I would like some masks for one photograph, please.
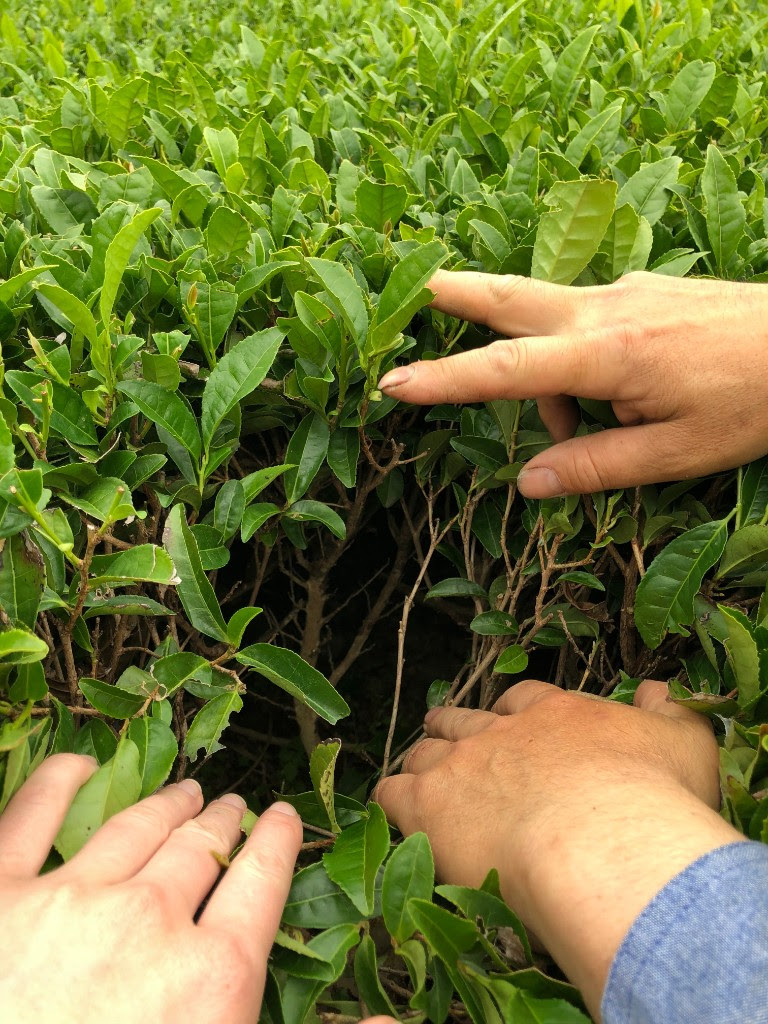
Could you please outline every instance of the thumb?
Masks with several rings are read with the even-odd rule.
[[[539,499],[575,494],[588,494],[604,490],[631,487],[664,480],[682,478],[673,447],[669,444],[667,424],[648,424],[637,426],[614,428],[587,436],[570,439],[555,445],[530,460],[518,476],[518,488],[525,497]]]
[[[712,723],[706,715],[680,705],[669,699],[668,683],[648,679],[643,681],[636,690],[633,703],[640,710],[651,712],[685,723],[697,731],[707,745],[704,749],[711,751],[712,745],[716,745]],[[710,799],[715,807],[718,799],[713,795]]]
[[[656,680],[646,679],[637,688],[633,702],[634,706],[642,710],[659,714],[700,727],[710,734],[712,728],[708,718],[702,714],[676,703],[669,698],[669,689],[667,683]]]

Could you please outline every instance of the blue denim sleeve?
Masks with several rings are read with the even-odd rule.
[[[603,1024],[768,1024],[768,846],[757,842],[736,842],[707,853],[670,881],[654,898],[633,923],[612,964],[602,1002]]]

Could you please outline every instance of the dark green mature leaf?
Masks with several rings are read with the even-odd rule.
[[[139,752],[139,767],[142,783],[140,797],[143,798],[151,794],[164,784],[169,775],[178,752],[178,744],[171,727],[158,718],[145,715],[131,721],[127,731],[128,738],[134,742]]]
[[[224,746],[219,742],[222,734],[229,724],[229,717],[242,709],[242,699],[237,692],[231,691],[219,695],[208,701],[196,715],[191,724],[185,740],[185,750],[190,760],[195,761],[201,748],[206,758]]]
[[[18,625],[33,629],[35,624],[45,581],[45,574],[42,557],[38,549],[28,538],[25,532],[0,542],[0,606],[12,625]]]
[[[284,477],[284,483],[287,500],[291,505],[305,494],[326,459],[330,437],[329,427],[326,421],[317,414],[310,414],[303,419],[290,439],[285,458],[286,463],[297,468],[287,470]]]
[[[384,871],[382,887],[382,910],[385,923],[389,932],[398,943],[403,943],[415,932],[416,926],[410,914],[409,905],[411,899],[431,900],[435,875],[434,862],[429,841],[425,833],[419,832],[411,835],[395,848],[388,860]]]
[[[173,561],[179,581],[177,585],[177,592],[191,623],[206,635],[223,642],[227,641],[227,630],[215,593],[203,570],[196,541],[187,524],[183,507],[176,504],[168,517],[163,535],[163,542]]]
[[[201,442],[200,435],[195,417],[188,405],[176,394],[158,384],[145,381],[125,381],[117,385],[118,390],[127,395],[150,422],[160,424],[197,462],[201,453]]]
[[[346,894],[362,915],[370,915],[373,911],[376,876],[390,848],[389,829],[382,809],[375,802],[368,805],[369,815],[345,829],[337,838],[332,849],[324,854],[323,861],[328,875]]]
[[[761,459],[749,464],[744,471],[742,479],[739,501],[740,507],[737,511],[737,517],[740,511],[740,519],[737,518],[737,525],[759,524],[768,517],[768,459]]]
[[[324,864],[319,861],[299,871],[294,877],[282,918],[284,925],[302,928],[329,928],[342,924],[357,924],[361,919],[361,914],[341,889],[328,877]]]
[[[686,635],[685,627],[694,621],[694,599],[700,588],[704,575],[721,558],[727,539],[727,522],[718,520],[696,527],[671,541],[654,559],[638,587],[635,602],[635,622],[645,643],[652,649],[656,648],[668,631]]]
[[[225,354],[212,371],[203,393],[201,426],[203,445],[208,449],[216,429],[231,410],[252,393],[264,379],[274,360],[284,336],[283,332],[275,327],[245,337]]]
[[[108,329],[117,294],[125,271],[137,243],[146,230],[162,213],[161,208],[152,208],[139,213],[119,230],[110,243],[106,251],[104,276],[99,303],[100,314],[103,327]]]
[[[746,221],[746,213],[733,172],[717,146],[709,145],[707,152],[707,156],[702,176],[702,190],[706,203],[706,215],[707,231],[711,250],[714,256],[718,272],[723,274],[732,258],[744,233]]]
[[[397,1012],[379,979],[376,946],[371,936],[367,934],[363,938],[356,951],[354,963],[354,973],[358,992],[369,1013],[395,1015]]]
[[[310,500],[300,500],[293,504],[287,514],[287,518],[302,522],[317,522],[325,525],[338,539],[343,540],[346,535],[346,525],[340,515],[333,509],[321,502]]]
[[[133,717],[145,704],[146,698],[140,694],[133,693],[99,679],[83,677],[79,681],[79,687],[91,706],[109,718],[126,719]]]
[[[340,317],[357,345],[361,347],[368,331],[368,316],[361,289],[349,271],[341,264],[318,258],[308,258],[306,262],[315,278],[320,282],[327,294],[327,300],[336,315]]]
[[[310,775],[314,791],[319,804],[325,809],[331,829],[335,832],[341,831],[336,816],[334,786],[335,765],[342,743],[338,740],[327,740],[315,747],[310,756]]]
[[[757,525],[753,524],[735,531],[727,540],[717,573],[717,578],[742,576],[746,573],[768,565],[768,526]]]
[[[325,720],[333,724],[350,713],[349,706],[320,672],[308,664],[296,653],[287,649],[264,643],[248,646],[237,654],[237,660],[253,669],[310,707]]]
[[[357,928],[348,924],[340,924],[327,930],[311,939],[307,945],[332,965],[330,981],[336,980],[342,973],[346,965],[348,952],[360,940]],[[290,976],[281,993],[283,1014],[285,1021],[303,1021],[328,983],[327,977],[319,981]]]
[[[462,578],[457,577],[443,580],[433,586],[426,595],[427,598],[446,597],[479,597],[487,599],[487,592],[478,584],[472,581]]]
[[[499,656],[494,666],[493,671],[497,673],[508,674],[518,674],[524,671],[528,664],[528,654],[520,645],[509,645]]]

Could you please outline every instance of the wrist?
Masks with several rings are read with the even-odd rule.
[[[706,852],[745,838],[680,784],[666,778],[650,783],[644,780],[572,790],[567,810],[540,817],[521,839],[522,847],[514,859],[516,871],[502,878],[502,892],[582,993],[596,1021],[610,965],[632,923],[648,903],[672,878]]]

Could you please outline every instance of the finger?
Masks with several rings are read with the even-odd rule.
[[[98,761],[88,756],[62,753],[52,755],[43,762],[24,783],[11,800],[0,818],[0,872],[9,877],[35,877],[43,865],[77,791],[98,769]]]
[[[497,720],[497,715],[490,712],[457,707],[440,707],[430,710],[425,717],[425,730],[430,737],[438,738],[444,741],[454,741],[471,736],[486,729]]]
[[[638,687],[635,693],[633,704],[640,709],[652,712],[685,722],[708,733],[712,733],[712,725],[709,719],[697,712],[676,703],[670,699],[668,683],[655,680],[645,680]]]
[[[194,915],[220,875],[221,859],[228,858],[241,836],[240,824],[246,807],[245,801],[234,794],[229,794],[221,799],[213,802],[196,817],[186,821],[170,835],[168,839],[140,872],[136,876],[136,881],[152,882],[170,887],[190,916]]]
[[[255,969],[262,972],[273,942],[290,888],[296,859],[301,847],[303,832],[299,816],[290,805],[278,802],[260,816],[242,851],[236,857],[222,879],[200,919],[200,927],[225,932],[239,940],[244,951],[251,959]]]
[[[582,297],[578,289],[514,275],[496,275],[474,272],[454,272],[438,270],[427,285],[435,294],[432,307],[462,319],[484,324],[501,333],[518,336],[555,333],[564,329],[572,322],[577,304]]]
[[[412,363],[395,369],[384,375],[379,384],[380,389],[399,400],[420,404],[470,402],[503,399],[524,399],[573,394],[586,398],[615,399],[627,397],[620,386],[631,374],[622,357],[618,339],[608,331],[585,335],[560,335],[553,337],[535,337],[518,340],[503,339],[486,346],[439,359]]]
[[[537,680],[529,679],[520,682],[509,688],[494,704],[492,711],[495,715],[510,715],[519,713],[541,700],[550,698],[564,693],[560,688],[552,684]]]
[[[418,774],[437,764],[447,756],[452,744],[442,739],[425,739],[415,744],[408,753],[403,762],[402,771],[407,774]]]
[[[581,415],[577,401],[568,394],[554,397],[538,399],[537,404],[540,417],[555,442],[561,442],[573,437],[580,423]]]
[[[382,807],[389,822],[395,826],[405,835],[420,829],[420,820],[416,812],[414,797],[414,784],[416,777],[412,775],[399,775],[383,779],[375,788],[372,799]]]
[[[194,780],[188,779],[178,784],[170,785],[110,818],[61,871],[86,878],[94,883],[109,884],[132,878],[150,859],[167,840],[173,831],[200,811],[203,801],[201,789]]]
[[[683,460],[691,455],[685,446],[677,451],[671,441],[672,435],[668,424],[660,423],[615,428],[561,442],[530,460],[518,476],[517,485],[523,496],[538,499],[574,494],[586,494],[697,475],[698,465],[687,468]]]

